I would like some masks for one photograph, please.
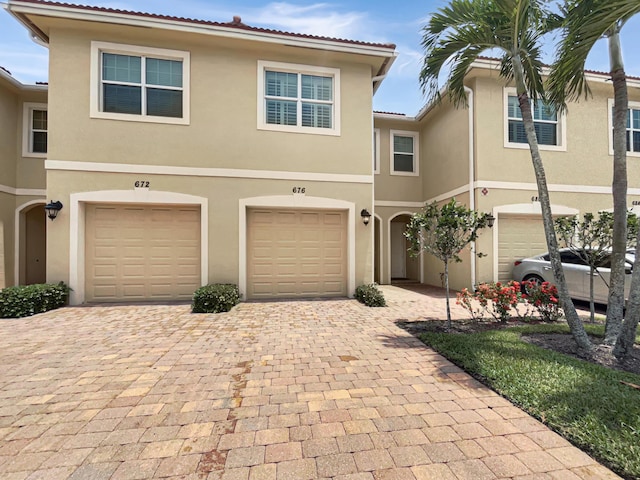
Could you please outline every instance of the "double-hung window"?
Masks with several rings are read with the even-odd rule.
[[[390,135],[390,171],[391,175],[397,175],[418,176],[418,157],[419,136],[418,132],[390,130]]]
[[[626,145],[627,151],[630,156],[640,156],[640,102],[628,101],[629,108],[627,113],[626,128]],[[609,107],[609,128],[610,134],[609,149],[609,153],[613,155],[613,112],[614,102],[611,98],[608,103]]]
[[[541,100],[531,100],[532,114],[536,136],[541,149],[547,149],[554,150],[565,149],[564,128],[564,116],[560,114],[550,105]],[[524,127],[523,119],[518,98],[514,89],[506,89],[506,121],[505,146],[519,148],[528,148],[528,144]]]
[[[92,42],[92,117],[163,123],[188,123],[189,108],[188,104],[189,52]]]
[[[23,109],[23,157],[46,157],[48,140],[48,117],[47,104],[35,103],[25,103]]]
[[[258,129],[293,132],[339,135],[339,70],[328,68],[258,61]]]

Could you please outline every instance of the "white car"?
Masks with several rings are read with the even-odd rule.
[[[559,250],[569,293],[572,298],[586,301],[590,301],[590,267],[575,253],[566,248]],[[512,273],[513,279],[517,281],[532,281],[539,284],[543,282],[555,283],[550,260],[548,252],[539,255],[515,261]],[[606,258],[594,273],[594,303],[607,304],[610,275],[610,258]],[[632,269],[634,261],[634,251],[627,251],[625,262],[626,279],[625,284],[625,299],[628,299]]]

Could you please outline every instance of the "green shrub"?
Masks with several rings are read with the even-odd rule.
[[[41,313],[61,307],[65,305],[67,301],[69,290],[68,286],[62,282],[55,284],[37,284],[22,286],[16,286],[10,287],[0,290],[0,318],[19,318]]]
[[[378,288],[376,284],[372,284],[362,285],[356,288],[355,294],[355,298],[359,301],[367,306],[372,307],[386,307],[386,302],[382,292]]]
[[[237,285],[231,284],[210,284],[200,288],[194,293],[192,305],[192,313],[218,313],[231,311],[229,310],[239,303],[240,299],[239,291]]]

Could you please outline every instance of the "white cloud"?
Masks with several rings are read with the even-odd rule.
[[[9,70],[13,77],[24,83],[32,83],[38,81],[46,81],[48,77],[48,55],[44,48],[42,53],[36,53],[30,50],[11,45],[3,46],[0,49],[0,64]]]
[[[417,80],[422,65],[423,53],[410,47],[402,45],[398,45],[396,50],[399,54],[392,67],[388,76],[408,78],[407,77]]]
[[[354,38],[360,36],[366,20],[366,14],[357,12],[338,12],[329,4],[319,3],[303,7],[294,5],[284,2],[277,2],[269,4],[254,14],[249,16],[248,20],[253,24],[261,24],[272,25],[282,29],[301,33],[334,37]]]

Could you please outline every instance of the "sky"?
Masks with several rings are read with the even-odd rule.
[[[74,3],[224,22],[231,21],[234,15],[240,15],[244,24],[293,32],[382,43],[395,43],[398,57],[374,98],[374,110],[416,115],[425,103],[418,80],[423,54],[421,47],[422,29],[431,14],[448,3],[446,0],[346,0],[308,1],[300,0],[278,1],[236,0],[78,0]],[[30,38],[26,29],[4,10],[0,8],[0,64],[21,82],[29,84],[38,81],[47,81],[47,49],[36,44]],[[621,35],[627,75],[640,76],[640,14],[626,24]],[[587,69],[609,71],[606,40],[600,40],[587,60]],[[549,64],[553,61],[554,44],[550,40],[545,46],[543,60]],[[0,0],[0,6],[6,5]]]

